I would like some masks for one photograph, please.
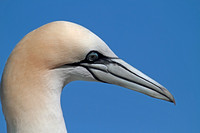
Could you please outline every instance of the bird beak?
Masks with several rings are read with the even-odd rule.
[[[127,88],[132,90],[137,91],[155,98],[162,99],[171,102],[175,103],[174,97],[172,95],[168,90],[158,83],[152,79],[133,67],[122,60],[117,58],[108,58],[110,59],[105,59],[95,63],[81,63],[80,65],[84,67],[92,74],[95,79],[101,82],[103,82],[113,84]]]

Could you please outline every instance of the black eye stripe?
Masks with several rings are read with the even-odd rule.
[[[107,62],[107,63],[111,61],[108,60],[113,59],[120,59],[117,57],[109,57],[102,54],[97,51],[93,50],[94,51],[90,51],[86,56],[85,59],[79,62],[80,63],[90,63],[101,64],[103,61],[104,63]],[[88,61],[87,57],[92,53],[94,53],[98,55],[98,58],[96,60],[92,61]]]
[[[112,62],[111,59],[120,59],[117,57],[111,57],[105,56],[97,51],[91,51],[86,55],[85,59],[84,59],[79,62],[72,63],[70,64],[66,64],[59,67],[74,66],[81,66],[81,63],[96,64],[106,64]],[[97,59],[94,61],[88,61],[87,57],[89,57],[87,56],[93,52],[97,54],[98,54],[98,59]]]

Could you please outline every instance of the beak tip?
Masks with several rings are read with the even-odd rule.
[[[168,95],[168,98],[169,102],[174,103],[175,106],[176,104],[176,102],[174,96],[165,88],[163,89],[166,95],[167,97]]]
[[[176,104],[175,99],[172,100],[172,101],[174,104],[175,106]]]
[[[175,104],[173,105],[176,105],[176,102],[174,98],[173,98],[168,101]]]

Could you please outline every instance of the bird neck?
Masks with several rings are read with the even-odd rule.
[[[6,119],[8,133],[67,133],[62,111],[60,103],[60,98],[63,85],[62,81],[59,81],[58,77],[50,75],[46,73],[41,73],[37,72],[39,75],[34,75],[25,74],[23,78],[17,73],[13,73],[12,71],[6,71],[2,79],[2,83],[0,91],[3,111]],[[9,80],[7,79],[9,75]],[[40,76],[43,75],[43,77]]]

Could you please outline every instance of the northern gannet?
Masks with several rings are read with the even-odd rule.
[[[0,93],[2,106],[7,124],[7,133],[65,133],[67,132],[66,128],[60,103],[60,98],[63,87],[70,82],[75,80],[96,81],[113,84],[140,92],[155,98],[161,99],[176,103],[170,92],[158,83],[125,62],[115,55],[107,45],[97,36],[86,28],[74,23],[63,21],[57,21],[45,25],[27,34],[17,45],[11,54],[6,64],[2,77]]]

